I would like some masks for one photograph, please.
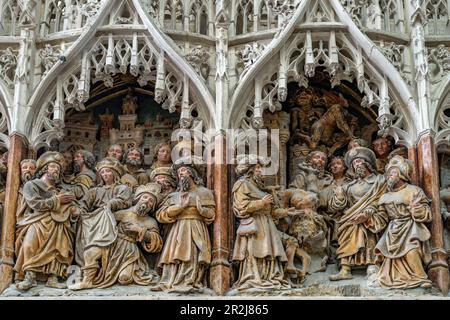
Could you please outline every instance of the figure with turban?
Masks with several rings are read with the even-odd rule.
[[[386,229],[375,248],[375,253],[382,263],[378,275],[378,281],[381,286],[393,289],[403,289],[419,287],[431,287],[431,282],[427,277],[424,266],[431,262],[430,233],[425,224],[431,222],[432,218],[429,200],[421,188],[411,184],[412,162],[398,155],[392,158],[386,167],[388,192],[381,196],[378,202],[380,212],[389,216],[389,223]]]

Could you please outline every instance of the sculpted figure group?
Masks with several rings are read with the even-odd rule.
[[[216,213],[213,192],[204,186],[200,161],[193,156],[185,156],[172,163],[170,145],[163,143],[156,147],[154,163],[147,171],[143,167],[143,154],[136,147],[125,151],[120,145],[111,145],[104,159],[97,162],[91,152],[82,149],[73,153],[45,152],[36,160],[26,159],[21,162],[21,182],[17,211],[15,280],[17,289],[27,290],[37,285],[37,281],[43,281],[50,287],[77,290],[109,287],[117,283],[149,286],[152,291],[191,293],[204,291],[211,258],[211,240],[208,226],[214,221]],[[352,270],[365,267],[368,274],[376,275],[376,284],[384,288],[400,288],[431,287],[431,281],[427,279],[426,268],[431,259],[427,225],[431,220],[429,200],[420,188],[411,184],[412,163],[397,152],[389,152],[390,145],[380,137],[373,143],[374,153],[362,139],[352,139],[344,156],[329,156],[320,150],[312,150],[299,166],[299,174],[291,179],[287,189],[274,186],[265,186],[263,180],[264,168],[271,163],[268,159],[254,155],[239,157],[236,168],[237,179],[232,188],[232,210],[238,222],[233,249],[229,259],[236,267],[234,290],[283,290],[299,286],[311,272],[327,271],[328,263],[338,263],[339,272],[328,277],[331,282],[352,279]],[[81,271],[78,281],[67,285],[69,266],[77,264]],[[312,256],[320,256],[320,265],[311,270]]]
[[[184,157],[171,164],[170,145],[163,143],[156,147],[155,162],[149,172],[142,167],[143,154],[137,148],[131,148],[125,153],[120,145],[111,145],[104,159],[96,163],[93,154],[81,149],[73,154],[47,151],[36,161],[27,159],[21,162],[21,175],[22,183],[19,193],[19,208],[17,214],[16,256],[15,273],[16,287],[21,290],[27,290],[37,285],[37,280],[46,281],[46,286],[66,289],[69,267],[76,263],[81,269],[81,278],[67,287],[72,290],[109,287],[117,283],[124,285],[133,283],[150,286],[152,290],[183,292],[199,292],[205,288],[205,275],[211,260],[211,243],[207,226],[215,219],[215,204],[212,192],[204,187],[199,167],[194,165],[190,157]],[[159,254],[156,266],[149,264],[148,254]]]
[[[402,289],[431,286],[431,281],[427,278],[426,267],[431,262],[430,235],[426,224],[431,222],[430,202],[420,187],[411,184],[412,162],[397,152],[389,154],[390,147],[385,138],[380,138],[375,141],[376,152],[361,145],[361,138],[351,142],[344,157],[332,157],[326,171],[328,159],[326,153],[316,150],[311,152],[300,165],[300,173],[292,179],[289,188],[273,193],[274,188],[264,186],[261,177],[263,169],[268,163],[266,159],[255,156],[243,157],[235,170],[239,178],[233,188],[233,211],[239,222],[233,254],[233,261],[239,265],[239,277],[233,288],[240,290],[254,289],[259,290],[292,288],[295,277],[302,282],[309,270],[311,260],[310,255],[318,255],[323,258],[318,271],[325,271],[329,262],[337,261],[340,272],[329,276],[330,281],[348,280],[353,278],[352,269],[365,268],[368,275],[376,276],[373,286]],[[292,263],[296,256],[301,264],[301,268]],[[380,160],[376,155],[384,155]],[[381,163],[387,163],[382,169]]]

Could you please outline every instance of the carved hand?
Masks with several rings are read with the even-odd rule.
[[[62,193],[58,195],[58,198],[61,205],[69,203],[75,200],[76,199],[74,195],[69,193]]]
[[[360,213],[357,216],[351,220],[355,224],[360,224],[366,222],[369,218],[369,216],[368,211],[364,211]]]
[[[184,209],[185,208],[188,206],[190,197],[189,193],[186,192],[186,193],[181,194],[180,199],[180,208]]]
[[[263,204],[266,206],[272,204],[273,204],[274,200],[272,195],[265,195],[262,199]]]
[[[131,223],[126,223],[123,228],[126,233],[130,233],[139,234],[139,233],[141,229],[140,227]]]

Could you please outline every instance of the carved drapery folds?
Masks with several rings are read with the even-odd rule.
[[[129,73],[135,77],[140,86],[145,86],[149,84],[154,84],[154,95],[155,101],[161,104],[162,108],[171,112],[180,111],[180,127],[189,127],[192,122],[192,114],[196,105],[191,100],[189,94],[189,79],[166,65],[164,52],[156,48],[145,34],[135,32],[130,36],[116,36],[111,34],[98,37],[91,47],[83,51],[81,65],[77,65],[59,76],[52,94],[48,98],[40,112],[32,133],[32,141],[34,149],[49,143],[54,139],[62,139],[62,131],[65,121],[64,116],[66,111],[72,108],[78,111],[85,110],[85,103],[89,100],[91,83],[101,82],[107,87],[114,87],[114,75]]]

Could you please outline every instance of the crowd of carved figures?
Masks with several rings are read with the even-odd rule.
[[[109,287],[117,283],[146,285],[157,291],[198,292],[205,286],[205,274],[211,259],[211,244],[207,226],[215,219],[215,206],[213,193],[203,186],[201,165],[193,164],[187,155],[172,165],[170,144],[163,142],[156,147],[154,161],[150,169],[146,170],[142,167],[143,155],[136,147],[124,151],[120,145],[111,145],[104,158],[97,162],[92,153],[86,150],[79,150],[74,153],[66,152],[47,151],[36,160],[26,159],[21,162],[21,187],[17,214],[16,237],[15,285],[20,290],[28,290],[37,285],[37,281],[47,281],[45,286],[75,290]],[[75,264],[80,267],[81,273],[75,282],[67,285],[69,267]],[[154,266],[150,261],[149,254],[158,260]]]
[[[355,269],[366,269],[372,286],[401,289],[432,286],[425,270],[431,259],[429,224],[431,220],[430,201],[420,188],[412,184],[413,162],[407,159],[407,150],[401,147],[395,148],[390,137],[377,136],[371,142],[358,136],[345,107],[337,103],[327,106],[326,112],[314,117],[314,108],[309,109],[310,115],[300,121],[303,112],[292,112],[291,143],[302,142],[308,152],[298,164],[296,174],[289,177],[286,186],[272,186],[265,184],[264,170],[272,159],[252,154],[237,156],[235,169],[236,175],[230,199],[237,226],[230,260],[235,267],[236,275],[233,290],[282,290],[301,286],[311,273],[327,271],[329,264],[338,264],[339,272],[329,275],[329,281],[350,280]],[[153,164],[145,169],[141,149],[132,147],[126,150],[119,144],[110,145],[104,158],[97,161],[91,152],[83,149],[73,152],[46,151],[35,160],[27,158],[21,162],[21,183],[18,202],[15,251],[15,285],[17,289],[26,291],[43,281],[50,287],[78,290],[133,284],[147,286],[153,291],[190,293],[206,291],[208,269],[211,262],[211,240],[208,226],[216,219],[214,192],[204,187],[205,163],[188,152],[172,163],[172,144],[163,142],[155,147]],[[70,265],[78,265],[81,271],[75,282],[68,283]],[[313,257],[319,257],[319,265],[313,267]],[[6,169],[4,160],[0,165],[3,177]],[[444,189],[441,197],[445,203],[448,199]]]

